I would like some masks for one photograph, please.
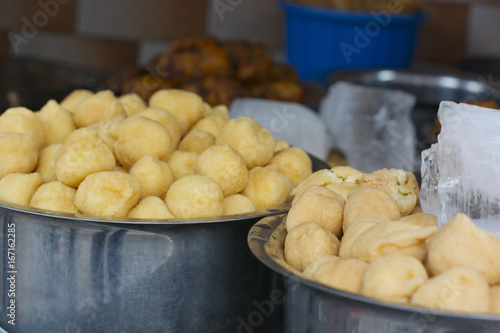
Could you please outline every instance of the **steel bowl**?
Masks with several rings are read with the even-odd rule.
[[[305,279],[284,260],[283,248],[286,235],[285,221],[286,213],[264,218],[253,226],[249,232],[248,239],[249,246],[253,254],[264,264],[275,272],[280,274],[284,283],[284,289],[277,289],[273,290],[274,295],[282,295],[280,299],[284,304],[284,332],[289,333],[303,332],[370,333],[401,333],[405,332],[430,333],[493,333],[499,331],[500,323],[500,316],[468,314],[463,314],[425,309],[382,302],[358,295],[333,289],[312,281]]]
[[[271,291],[283,284],[277,274],[260,263],[249,250],[246,240],[251,226],[264,217],[286,212],[290,205],[284,205],[260,212],[206,219],[141,221],[134,219],[110,219],[50,212],[18,206],[7,206],[5,202],[0,202],[0,275],[1,297],[0,326],[9,332],[90,332],[94,333],[179,332],[243,332],[249,321],[258,324],[254,332],[281,332],[283,323],[282,306],[276,306],[270,316],[253,318],[261,300],[269,299]],[[329,168],[327,164],[311,156],[314,170]]]

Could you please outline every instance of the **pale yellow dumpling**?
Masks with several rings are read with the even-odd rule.
[[[195,168],[198,157],[199,159],[199,154],[195,152],[176,150],[171,155],[167,162],[171,169],[174,175],[175,181],[185,176],[191,175],[195,174]]]
[[[199,157],[196,163],[195,170],[196,174],[209,177],[217,182],[220,186],[223,192],[224,196],[235,194],[244,189],[248,182],[248,171],[246,166],[240,155],[232,148],[228,145],[215,145],[204,151]]]
[[[125,111],[120,102],[114,95],[112,91],[108,90],[102,90],[84,99],[78,103],[73,113],[73,118],[77,127],[86,127],[112,118],[118,116],[126,116]]]
[[[402,222],[413,224],[422,227],[434,227],[439,228],[438,219],[437,221],[437,216],[430,214],[420,213],[416,213],[401,218],[399,221]]]
[[[9,174],[0,179],[0,200],[21,205],[28,205],[33,195],[40,185],[42,185],[42,179],[39,173],[34,172],[30,174],[18,173]]]
[[[228,196],[223,199],[224,215],[231,215],[242,214],[252,212],[256,210],[255,206],[251,200],[245,196],[241,194],[234,194]]]
[[[44,148],[46,140],[44,128],[40,120],[34,112],[24,107],[14,107],[8,109],[0,115],[0,132],[25,134],[33,136],[36,140],[38,145],[38,149]]]
[[[228,144],[241,155],[248,169],[251,169],[257,166],[265,166],[270,162],[274,154],[274,150],[276,142],[272,134],[255,120],[248,117],[239,117],[241,118],[232,119],[228,121],[217,138],[216,144]]]
[[[120,102],[126,114],[126,116],[130,116],[135,114],[142,110],[146,109],[147,105],[141,97],[135,93],[131,93],[127,94],[124,94],[117,98]]]
[[[164,199],[168,189],[174,181],[174,176],[170,168],[166,162],[162,161],[155,157],[147,155],[143,157],[130,168],[129,173],[138,179],[141,186],[141,199],[151,196],[156,196]]]
[[[312,275],[312,279],[333,288],[354,293],[360,293],[363,285],[363,277],[368,265],[368,264],[360,260],[352,259],[339,259],[334,265],[328,266],[324,264],[317,268],[315,272]]]
[[[288,177],[294,187],[298,185],[312,174],[312,162],[311,160],[305,151],[297,147],[290,147],[292,148],[287,148],[275,153],[268,165],[271,166],[276,166],[276,170]]]
[[[179,144],[178,148],[179,150],[190,151],[195,152],[200,154],[210,147],[214,145],[216,141],[216,139],[211,133],[201,130],[196,129],[192,129],[184,136]]]
[[[328,230],[323,226],[313,222],[301,224],[291,230],[286,237],[284,247],[284,253],[286,262],[294,268],[301,272],[310,264],[320,257],[327,255],[337,255],[340,244],[340,241]]]
[[[172,214],[177,218],[214,217],[223,215],[223,195],[222,190],[218,184],[209,177],[197,175],[189,175],[175,181],[170,187],[167,193],[165,201],[167,206]]]
[[[147,108],[137,113],[139,115],[156,121],[166,127],[171,137],[172,142],[172,146],[176,148],[179,144],[181,139],[181,129],[179,124],[177,120],[172,113],[162,108]]]
[[[207,115],[200,119],[192,128],[192,129],[196,129],[205,131],[210,133],[216,137],[218,136],[229,119],[225,119],[227,118],[211,114],[213,115]]]
[[[303,271],[302,274],[303,276],[309,279],[313,279],[313,276],[320,267],[323,267],[322,270],[328,269],[328,267],[332,267],[336,265],[336,263],[340,261],[342,259],[336,255],[326,255],[321,257],[320,257],[315,260],[308,265],[307,266]]]
[[[158,197],[154,196],[150,196],[142,199],[129,213],[127,217],[131,218],[146,219],[170,219],[174,218],[173,214],[169,211],[166,205],[163,200]]]
[[[46,147],[41,150],[39,156],[38,163],[35,171],[41,175],[43,183],[46,183],[57,180],[56,173],[56,163],[60,148],[63,144],[54,144]]]
[[[291,198],[291,191],[293,190],[293,186],[286,176],[276,171],[262,167],[256,167],[249,171],[249,177],[247,185],[241,193],[249,198],[255,205],[257,209],[267,209],[288,202]]]
[[[29,205],[32,207],[42,209],[68,213],[80,213],[75,204],[76,189],[63,184],[58,181],[53,181],[48,183],[41,185],[31,198]]]
[[[46,145],[50,145],[64,142],[67,137],[76,129],[71,113],[64,109],[54,100],[49,100],[42,108],[39,112],[36,113],[42,124],[44,129],[46,141]]]
[[[27,134],[0,132],[0,178],[2,178],[6,175],[12,173],[31,173],[36,167],[38,159],[38,153],[39,141],[32,136]]]
[[[107,144],[110,149],[113,150],[116,142],[116,138],[113,134],[116,128],[122,121],[127,118],[124,116],[117,116],[110,119],[99,122],[87,127],[94,130],[95,130],[106,144]]]
[[[287,141],[283,140],[279,140],[276,142],[275,151],[276,152],[277,152],[284,149],[290,148],[290,145]]]
[[[378,218],[372,217],[366,216],[368,217],[362,217],[355,221],[347,231],[343,235],[341,239],[341,244],[339,250],[339,257],[346,259],[348,258],[352,258],[350,252],[351,246],[354,241],[360,234],[376,225],[381,224],[386,222]]]
[[[204,114],[205,116],[210,115],[214,115],[224,118],[222,119],[230,120],[229,111],[226,105],[217,105],[212,108],[211,109],[209,105],[208,108],[205,108],[205,112]]]
[[[85,99],[95,94],[91,91],[84,89],[78,89],[73,91],[69,94],[61,101],[60,106],[64,108],[66,110],[71,113],[74,113],[78,104]]]
[[[116,171],[108,171],[104,172],[100,172],[89,175],[80,185],[77,190],[75,198],[75,205],[83,214],[110,217],[126,217],[131,209],[139,202],[141,193],[140,183],[134,176]]]
[[[496,315],[500,315],[500,288],[499,284],[494,286],[490,287],[489,291],[490,301],[489,313],[492,314]]]

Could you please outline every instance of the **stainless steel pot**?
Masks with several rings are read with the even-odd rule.
[[[284,329],[286,333],[309,332],[389,333],[417,332],[422,333],[468,333],[472,332],[489,333],[499,332],[500,316],[462,314],[424,309],[413,307],[396,305],[333,289],[303,278],[290,266],[284,261],[283,248],[286,232],[284,221],[286,214],[282,214],[264,218],[252,227],[248,237],[249,246],[253,254],[264,264],[281,275],[284,282],[284,289],[274,289],[274,294],[282,293],[284,304]]]

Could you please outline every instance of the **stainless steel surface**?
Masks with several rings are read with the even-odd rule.
[[[254,255],[263,263],[271,269],[281,275],[284,282],[284,328],[286,333],[310,332],[363,333],[400,333],[404,332],[433,333],[493,333],[499,331],[500,323],[500,316],[462,314],[438,311],[406,306],[402,306],[381,302],[361,296],[329,288],[317,283],[304,279],[290,266],[284,261],[283,246],[286,235],[286,230],[283,221],[286,214],[282,214],[264,218],[252,227],[248,236],[249,247]]]

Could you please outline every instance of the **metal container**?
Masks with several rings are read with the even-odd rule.
[[[249,322],[256,323],[253,332],[282,332],[282,306],[276,306],[271,316],[253,318],[262,301],[270,297],[270,292],[283,284],[278,275],[259,262],[250,252],[246,240],[251,226],[263,217],[283,213],[289,209],[289,204],[261,212],[207,219],[143,222],[131,219],[110,219],[60,214],[17,206],[9,207],[0,201],[0,307],[0,326],[10,333],[18,332],[125,333],[148,332],[244,332]],[[314,171],[329,167],[325,163],[311,156]],[[15,326],[10,323],[12,301]]]
[[[286,333],[307,332],[316,333],[329,332],[396,333],[413,332],[420,333],[493,333],[499,331],[500,323],[500,316],[453,313],[399,305],[382,302],[358,295],[333,289],[306,279],[302,278],[299,273],[285,262],[283,252],[283,247],[286,234],[284,219],[287,214],[282,214],[264,218],[252,227],[248,236],[249,247],[255,256],[264,264],[281,275],[284,282],[284,289],[275,289],[272,294],[281,296],[280,300],[284,303],[284,329]]]

